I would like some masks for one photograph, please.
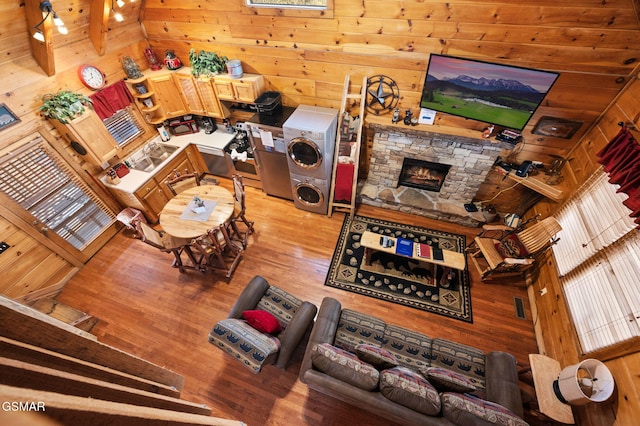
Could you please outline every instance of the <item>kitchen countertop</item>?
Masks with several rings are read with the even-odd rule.
[[[162,144],[177,146],[179,148],[174,152],[158,166],[150,172],[146,172],[133,169],[129,169],[129,173],[121,178],[119,184],[113,184],[107,181],[106,174],[99,179],[107,187],[130,193],[134,193],[167,164],[181,153],[188,145],[193,144],[205,146],[218,149],[222,149],[234,139],[236,133],[228,133],[223,129],[219,129],[211,134],[206,134],[203,130],[197,133],[178,136],[172,136],[170,140],[166,142],[162,142],[159,135],[146,143],[155,142]]]

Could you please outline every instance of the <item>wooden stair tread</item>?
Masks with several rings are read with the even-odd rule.
[[[29,305],[34,309],[73,326],[81,329],[85,331],[90,331],[97,322],[98,319],[89,314],[72,307],[59,302],[54,299],[48,298],[42,298],[37,300],[33,304]]]

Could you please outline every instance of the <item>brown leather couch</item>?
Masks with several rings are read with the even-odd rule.
[[[353,311],[343,310],[340,302],[332,298],[325,298],[319,310],[302,363],[299,378],[312,389],[374,413],[395,422],[416,425],[492,425],[487,419],[477,418],[466,412],[445,418],[442,413],[432,417],[387,399],[378,389],[370,391],[359,388],[318,370],[313,364],[312,355],[315,345],[326,343],[347,349],[344,342],[362,343],[361,336],[369,336],[370,341],[380,342],[394,348],[414,346],[408,353],[416,355],[413,360],[397,352],[394,355],[415,369],[420,365],[436,362],[437,354],[431,358],[431,348],[436,346],[436,340],[441,345],[447,346],[449,342],[443,339],[431,339],[427,336],[417,332],[386,324],[381,320]],[[483,388],[477,393],[478,399],[494,402],[506,408],[521,419],[523,414],[523,410],[515,357],[505,352],[491,352],[484,354],[477,349],[451,342],[454,348],[464,351],[467,347],[476,357],[480,354],[484,369],[480,376]],[[383,337],[376,331],[370,333],[363,328],[378,320],[384,329],[393,331],[384,332]],[[397,336],[403,336],[405,342],[394,340]],[[364,325],[359,328],[359,320]]]

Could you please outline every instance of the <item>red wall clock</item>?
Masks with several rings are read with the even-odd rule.
[[[88,88],[92,90],[99,90],[105,86],[106,82],[105,74],[100,70],[96,67],[91,65],[83,65],[78,68],[78,74],[79,78],[84,85]]]

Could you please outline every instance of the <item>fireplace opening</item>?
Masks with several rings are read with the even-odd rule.
[[[398,182],[398,186],[404,186],[436,192],[439,192],[442,186],[451,166],[449,165],[414,159],[404,158],[403,164]]]

